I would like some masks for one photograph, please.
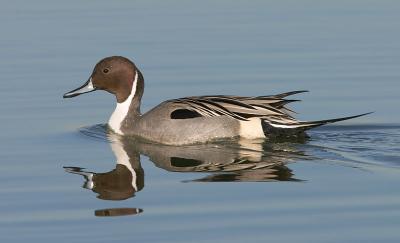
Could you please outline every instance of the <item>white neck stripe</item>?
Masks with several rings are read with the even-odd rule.
[[[132,89],[130,94],[128,98],[124,101],[121,103],[116,102],[118,103],[114,111],[109,120],[108,125],[117,133],[123,135],[122,131],[121,130],[121,123],[126,117],[129,111],[129,108],[133,98],[136,92],[138,77],[138,73],[136,70],[135,74],[135,78],[132,85]]]

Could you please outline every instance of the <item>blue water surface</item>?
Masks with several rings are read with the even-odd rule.
[[[251,1],[81,1],[1,1],[0,16],[0,95],[1,99],[0,180],[0,242],[313,242],[400,242],[400,211],[400,115],[399,111],[400,67],[400,2],[387,0],[319,1],[315,0]],[[326,119],[375,111],[371,115],[310,131],[308,141],[254,141],[237,143],[233,141],[186,147],[168,147],[121,138],[107,132],[104,126],[115,105],[114,97],[104,92],[91,93],[69,100],[62,100],[62,94],[82,84],[89,76],[95,63],[102,58],[111,55],[123,55],[133,60],[144,74],[146,85],[141,110],[146,111],[164,100],[183,96],[212,94],[263,95],[306,89],[311,92],[294,97],[305,101],[291,105],[301,120]],[[121,151],[127,155],[132,167],[122,166]]]

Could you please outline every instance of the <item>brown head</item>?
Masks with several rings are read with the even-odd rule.
[[[104,90],[115,95],[118,103],[124,102],[130,95],[134,84],[135,86],[135,97],[139,102],[143,93],[144,83],[142,75],[133,62],[126,58],[121,56],[111,56],[103,59],[96,64],[90,77],[86,83],[80,87],[67,93],[62,97],[69,98],[77,96],[81,94],[91,92],[97,90]],[[136,79],[137,83],[134,83]]]

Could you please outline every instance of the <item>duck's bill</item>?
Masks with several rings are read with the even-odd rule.
[[[71,98],[79,95],[82,94],[94,91],[97,89],[93,86],[92,80],[90,77],[89,79],[85,84],[80,87],[69,92],[64,94],[63,97],[64,98]]]

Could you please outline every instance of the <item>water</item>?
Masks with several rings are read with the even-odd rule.
[[[398,242],[400,221],[399,168],[400,116],[398,112],[399,93],[400,36],[398,29],[400,4],[396,1],[305,1],[130,1],[68,1],[21,1],[3,2],[0,11],[1,90],[0,120],[2,125],[0,153],[0,242],[121,242],[125,241],[152,242],[311,242]],[[87,80],[93,66],[101,58],[114,54],[123,55],[135,60],[145,76],[146,85],[142,110],[147,110],[166,99],[192,95],[217,94],[264,95],[306,88],[312,92],[296,96],[305,101],[292,106],[303,120],[323,119],[375,111],[372,115],[311,131],[311,140],[273,143],[262,141],[243,142],[227,141],[218,144],[186,147],[168,147],[119,138],[107,133],[102,125],[108,118],[114,107],[114,99],[108,93],[96,92],[70,100],[62,100],[61,95]]]

